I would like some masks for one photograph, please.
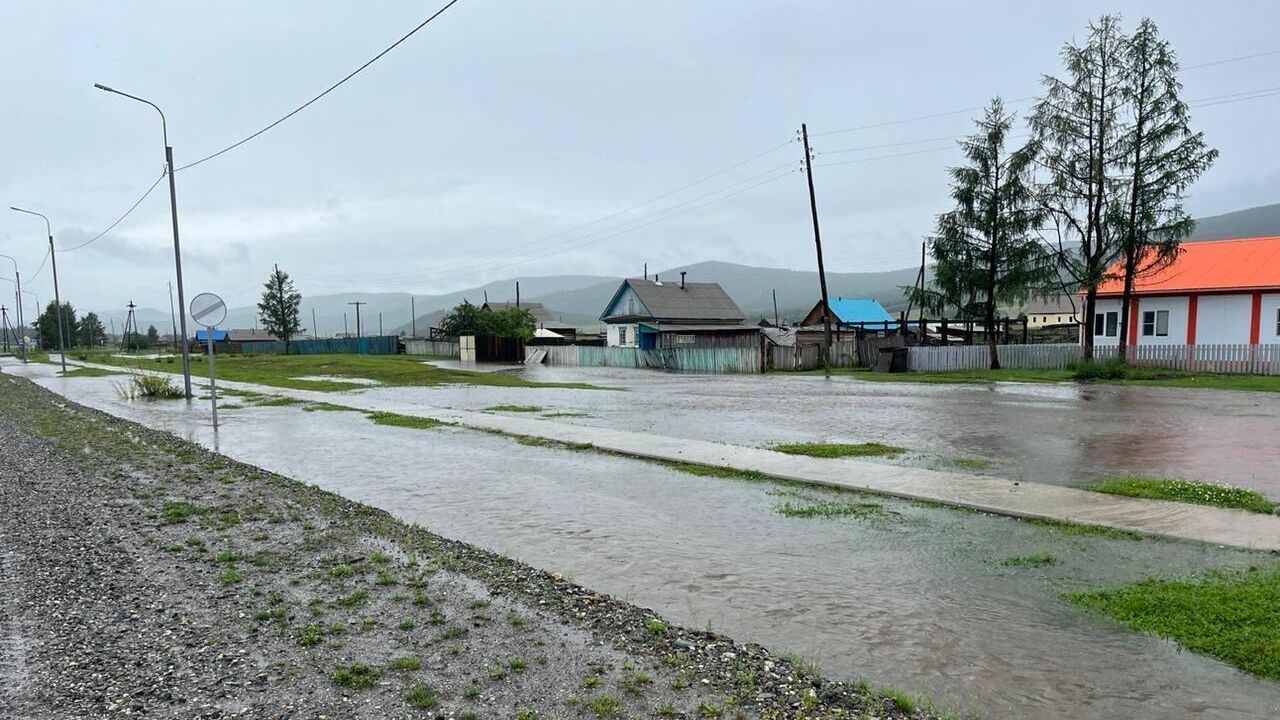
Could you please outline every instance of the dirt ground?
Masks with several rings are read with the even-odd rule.
[[[787,718],[928,716],[909,702],[815,676],[798,663],[719,635],[672,626],[651,612],[593,592],[570,581],[397,521],[388,514],[206,451],[179,439],[66,402],[27,381],[0,375],[0,718],[132,717],[416,718],[738,717]]]

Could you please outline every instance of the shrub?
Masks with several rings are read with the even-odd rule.
[[[185,392],[170,377],[136,372],[131,374],[127,381],[115,384],[115,390],[118,397],[123,400],[131,401],[139,399],[181,399],[185,397]]]
[[[358,690],[373,687],[378,683],[381,674],[378,670],[363,663],[354,663],[348,666],[337,666],[331,674],[331,681],[342,687],[353,690]]]
[[[1128,365],[1122,360],[1116,358],[1103,361],[1095,361],[1083,360],[1075,362],[1071,366],[1073,378],[1078,381],[1110,380],[1121,380],[1126,377],[1130,369]]]

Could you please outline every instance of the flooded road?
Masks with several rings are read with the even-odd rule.
[[[864,381],[840,375],[826,381],[819,376],[685,375],[606,368],[538,367],[523,371],[526,378],[549,381],[580,381],[627,389],[626,394],[552,389],[521,390],[521,402],[539,404],[552,412],[585,413],[590,417],[559,417],[558,421],[749,445],[802,441],[883,442],[916,451],[904,461],[944,468],[957,458],[982,458],[992,463],[987,473],[1034,482],[1081,485],[1113,473],[1176,477],[1249,486],[1280,501],[1280,451],[1273,439],[1280,436],[1280,394],[1110,385],[1007,383],[961,385]],[[447,386],[436,388],[372,388],[367,395],[397,406],[430,405],[475,410],[511,400],[504,388]]]
[[[778,503],[832,497],[829,493],[764,483],[698,478],[638,460],[522,445],[500,436],[452,428],[426,431],[374,425],[361,414],[266,407],[226,411],[215,445],[229,456],[344,494],[455,538],[493,549],[660,612],[675,622],[719,631],[816,661],[825,675],[863,678],[934,699],[939,705],[996,717],[1251,718],[1280,716],[1280,684],[1259,679],[1082,612],[1062,599],[1060,593],[1155,575],[1182,575],[1224,565],[1276,565],[1270,556],[1182,543],[1069,536],[1014,520],[879,499],[887,512],[873,519],[788,517],[775,512]],[[634,402],[656,431],[670,434],[718,432],[699,426],[682,395],[717,387],[700,378],[664,395],[648,386],[625,393],[484,388],[370,389],[359,394],[387,393],[402,405],[431,396],[434,404],[478,409],[500,401],[542,404],[555,411],[591,411],[599,423],[614,404]],[[214,446],[204,403],[121,403],[111,390],[111,378],[56,379],[50,367],[32,365],[26,372],[80,402]],[[1059,563],[1045,568],[1004,567],[1004,557],[1051,552]],[[736,433],[751,432],[754,422],[735,416],[723,419]],[[661,422],[662,397],[674,405],[672,416]]]

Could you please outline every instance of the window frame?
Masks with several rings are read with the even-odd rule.
[[[1119,315],[1119,311],[1109,311],[1104,313],[1105,319],[1105,333],[1104,337],[1118,337]]]

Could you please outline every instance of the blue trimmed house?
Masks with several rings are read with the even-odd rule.
[[[681,281],[664,283],[655,275],[654,279],[634,278],[623,280],[599,318],[606,326],[606,345],[610,347],[629,347],[650,350],[662,350],[686,348],[759,348],[761,328],[744,323],[745,314],[717,283],[694,283],[685,281],[685,274],[681,273]]]

